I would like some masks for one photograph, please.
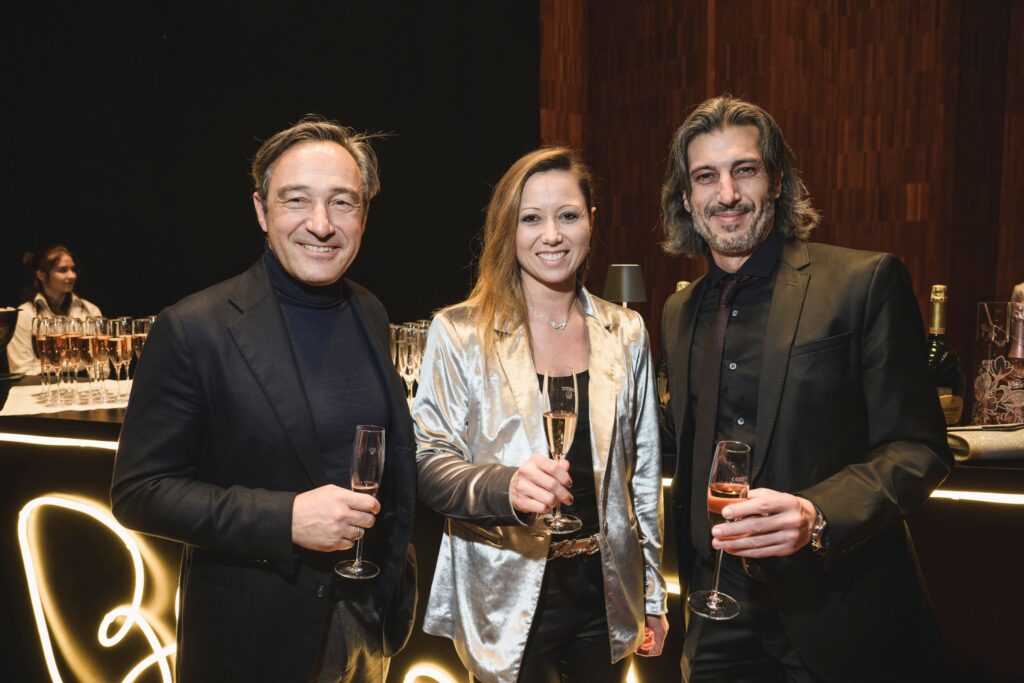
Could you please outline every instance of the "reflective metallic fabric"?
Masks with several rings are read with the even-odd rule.
[[[413,415],[418,448],[419,496],[426,504],[448,517],[423,627],[427,633],[449,637],[466,667],[481,681],[515,682],[538,600],[551,537],[528,516],[518,516],[510,504],[509,487],[514,471],[533,454],[547,454],[538,381],[524,329],[499,332],[495,353],[485,357],[477,330],[474,308],[462,303],[438,314],[431,325]],[[639,314],[599,299],[582,289],[579,296],[589,343],[589,396],[593,465],[601,529],[600,544],[612,658],[616,662],[641,645],[645,615],[666,613],[666,586],[660,571],[663,533],[660,448],[648,335]]]

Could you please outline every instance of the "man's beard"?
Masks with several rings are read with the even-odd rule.
[[[705,241],[713,252],[729,256],[737,256],[751,253],[763,240],[772,228],[774,220],[774,200],[769,200],[762,207],[759,213],[753,216],[749,229],[744,228],[746,221],[731,232],[714,232],[710,226],[712,217],[722,212],[740,210],[753,211],[753,204],[745,203],[732,207],[724,207],[720,205],[710,206],[701,214],[691,214],[695,230]]]

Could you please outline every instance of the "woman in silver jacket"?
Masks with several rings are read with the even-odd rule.
[[[488,208],[478,280],[468,300],[439,312],[430,327],[413,414],[418,445],[420,499],[447,518],[424,624],[425,632],[451,638],[463,663],[477,680],[489,682],[625,681],[632,654],[659,655],[668,629],[665,582],[660,571],[663,534],[660,451],[648,335],[639,314],[591,296],[576,277],[587,259],[594,215],[590,174],[572,151],[561,147],[533,151],[516,162],[496,185]],[[539,376],[553,366],[573,367],[579,386],[579,420],[567,462],[549,459],[543,423]],[[557,502],[585,521],[578,535],[552,536],[537,519]]]

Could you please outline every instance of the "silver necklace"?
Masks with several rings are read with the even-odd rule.
[[[570,307],[569,313],[564,321],[560,322],[553,320],[542,314],[531,309],[528,311],[535,317],[548,323],[554,330],[565,330],[571,316],[572,308]]]

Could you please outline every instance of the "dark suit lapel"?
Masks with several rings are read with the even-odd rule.
[[[685,290],[687,298],[677,305],[671,307],[666,318],[664,330],[665,353],[669,363],[671,396],[671,407],[677,441],[677,454],[689,453],[693,445],[678,443],[680,439],[684,438],[686,419],[689,412],[689,380],[691,348],[699,305],[708,281],[707,277],[703,277]]]
[[[810,262],[805,242],[798,240],[788,240],[784,246],[775,281],[769,315],[763,339],[764,344],[759,384],[756,441],[751,480],[752,485],[762,469],[773,432],[787,373],[789,359],[811,275],[801,271]]]
[[[247,273],[229,300],[240,312],[240,317],[228,325],[231,336],[275,413],[299,461],[313,485],[317,487],[327,483],[312,417],[278,301],[271,288],[266,274],[264,260],[260,259]]]

